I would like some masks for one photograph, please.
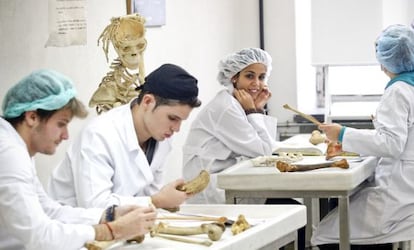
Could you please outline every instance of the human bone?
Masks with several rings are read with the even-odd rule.
[[[241,214],[238,217],[238,218],[234,223],[231,228],[233,235],[236,235],[250,228],[250,225],[245,218],[245,216]]]
[[[314,130],[313,132],[312,130],[311,136],[309,140],[309,142],[313,144],[314,145],[315,145],[325,142],[325,136],[323,136],[319,130]]]
[[[159,223],[155,228],[154,230],[156,233],[169,234],[185,236],[188,235],[193,235],[206,234],[209,238],[209,239],[213,241],[219,241],[222,235],[225,230],[225,226],[223,224],[217,223],[204,223],[199,226],[192,226],[188,227],[182,226],[171,226],[167,224],[163,223]]]
[[[276,168],[281,172],[293,172],[306,171],[318,169],[323,168],[338,167],[343,169],[347,169],[349,168],[349,164],[347,160],[345,159],[335,161],[331,162],[320,163],[308,165],[298,165],[290,164],[285,162],[279,161],[276,164]]]
[[[209,171],[203,170],[201,171],[200,171],[199,175],[193,179],[187,182],[183,185],[178,186],[177,189],[181,191],[183,191],[189,194],[196,194],[202,191],[206,188],[209,183],[210,179],[210,176],[208,172]]]
[[[144,83],[145,73],[143,54],[147,44],[145,37],[145,19],[137,13],[125,16],[112,18],[110,24],[104,30],[98,39],[98,47],[100,40],[107,60],[108,61],[109,44],[112,44],[118,56],[111,64],[110,70],[102,80],[97,89],[93,94],[89,102],[89,107],[95,107],[98,113],[109,110],[117,106],[128,103],[131,99],[137,96],[139,92],[136,88]],[[135,73],[132,71],[139,71]]]
[[[156,233],[155,231],[151,231],[150,236],[153,237],[157,237],[170,240],[187,243],[201,245],[209,247],[210,246],[213,244],[212,241],[208,240],[197,240],[189,238],[182,237],[169,235],[165,234]]]
[[[108,249],[117,244],[121,241],[120,240],[104,241],[99,241],[95,240],[90,242],[85,243],[85,248],[88,250],[103,250]]]

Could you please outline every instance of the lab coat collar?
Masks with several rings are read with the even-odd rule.
[[[132,111],[129,104],[126,104],[111,110],[108,112],[119,110],[118,114],[114,119],[115,126],[117,126],[120,132],[120,135],[122,139],[125,143],[129,152],[136,151],[140,151],[140,149],[133,121],[132,112]]]
[[[20,135],[10,123],[4,119],[5,118],[0,117],[0,138],[3,137],[8,138],[9,141],[11,135],[19,144],[25,147],[26,147],[26,145],[23,139]]]
[[[405,82],[406,83],[412,86],[414,86],[414,71],[409,71],[411,72],[405,72],[398,75],[389,81],[386,87],[384,88],[386,89],[396,82],[399,81]]]
[[[119,111],[114,121],[119,131],[122,141],[124,141],[127,149],[131,156],[135,158],[135,162],[139,163],[140,165],[139,169],[144,176],[147,180],[151,181],[153,180],[153,176],[149,166],[150,166],[146,158],[144,151],[140,148],[137,137],[133,121],[133,116],[132,111],[130,105],[126,104],[111,110],[109,112],[117,110]],[[122,122],[116,121],[121,120]]]

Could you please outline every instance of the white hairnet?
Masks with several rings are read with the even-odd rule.
[[[221,84],[225,86],[232,85],[231,78],[248,66],[255,63],[260,63],[265,65],[267,70],[266,71],[266,79],[269,76],[272,69],[272,59],[270,55],[265,51],[259,48],[246,48],[239,51],[229,55],[223,59],[219,63],[219,71],[217,79]]]
[[[412,71],[414,70],[414,31],[411,27],[399,24],[395,24],[397,25],[392,25],[387,28],[381,33],[377,39],[376,44],[376,52],[377,60],[389,71],[396,74]]]
[[[50,70],[46,70],[42,69],[34,72],[22,79],[7,92],[2,105],[3,115],[6,118],[14,118],[19,116],[25,112],[39,109],[48,110],[56,110],[61,108],[68,103],[71,99],[75,97],[76,92],[70,79],[60,73]]]

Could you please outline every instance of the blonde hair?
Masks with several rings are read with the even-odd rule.
[[[74,117],[77,117],[82,119],[87,117],[88,113],[88,112],[85,106],[81,101],[76,98],[72,98],[66,105],[61,108],[62,109],[67,109],[71,111]]]

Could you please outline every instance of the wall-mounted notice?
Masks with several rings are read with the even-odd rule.
[[[86,45],[86,30],[87,26],[86,19],[86,9],[85,11],[86,0],[49,0],[48,4],[49,20],[49,37],[45,47],[53,46],[58,47],[62,47],[76,45]]]
[[[127,14],[136,13],[145,18],[145,27],[153,27],[162,26],[166,24],[166,4],[165,0],[127,0],[126,5],[127,3]]]

